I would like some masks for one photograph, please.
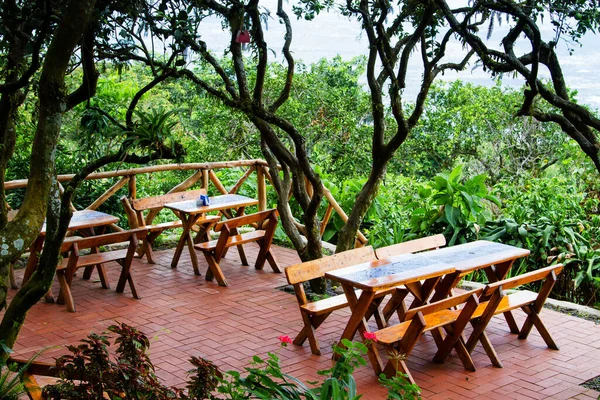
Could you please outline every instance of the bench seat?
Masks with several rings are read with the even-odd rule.
[[[264,238],[265,234],[265,230],[258,230],[254,231],[229,237],[225,246],[230,247],[241,245],[252,242],[258,241]],[[216,249],[218,243],[218,239],[200,243],[194,245],[196,249],[204,251],[208,251]]]
[[[116,250],[106,252],[98,253],[93,253],[85,255],[80,255],[77,262],[77,268],[81,268],[104,263],[112,261],[117,261],[126,258],[128,251],[127,247],[126,249]],[[63,260],[59,266],[57,267],[57,271],[62,270],[67,268],[69,263],[69,258],[63,258]]]

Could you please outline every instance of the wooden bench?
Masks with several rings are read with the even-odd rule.
[[[62,262],[58,265],[56,274],[60,284],[60,292],[57,303],[61,304],[66,303],[68,311],[75,312],[75,305],[70,288],[75,272],[80,268],[87,268],[84,277],[91,275],[91,270],[96,266],[103,288],[110,289],[109,284],[103,264],[112,261],[118,262],[121,266],[121,272],[116,291],[122,294],[126,282],[128,282],[134,298],[139,299],[130,270],[132,261],[138,246],[138,239],[146,238],[147,232],[145,228],[138,229],[82,238],[63,243],[60,251],[64,253],[68,252],[69,256],[64,258]],[[129,246],[124,249],[99,252],[98,247],[124,242],[129,241]],[[91,249],[91,254],[81,255],[80,250]]]
[[[59,375],[56,367],[56,363],[42,362],[36,360],[32,361],[28,360],[9,357],[7,364],[8,365],[16,364],[19,369],[25,368],[25,372],[21,375],[21,382],[23,385],[29,399],[34,400],[42,400],[46,398],[42,394],[42,390],[34,376],[55,377]]]
[[[415,383],[405,363],[404,358],[408,357],[423,333],[437,330],[452,325],[440,348],[455,348],[465,368],[469,370],[475,370],[475,366],[469,354],[461,340],[461,335],[479,304],[478,298],[483,291],[483,287],[472,291],[455,296],[433,303],[408,310],[405,315],[406,321],[396,325],[386,327],[375,332],[377,342],[396,351],[404,356],[400,359],[391,356],[383,372],[389,377],[395,376],[397,371],[401,371],[407,375],[410,382]],[[462,309],[451,309],[461,305]]]
[[[314,279],[323,278],[326,272],[366,262],[376,260],[375,252],[371,246],[366,246],[326,257],[290,266],[285,269],[286,277],[289,284],[293,285],[295,293],[299,306],[304,326],[292,343],[301,346],[308,338],[312,354],[321,355],[320,347],[314,331],[320,326],[333,311],[348,307],[347,297],[343,294],[312,302],[308,301],[304,288],[304,282]]]
[[[500,281],[488,284],[483,295],[490,298],[491,303],[493,299],[492,294],[498,293],[498,303],[492,312],[480,304],[473,316],[473,331],[466,345],[467,350],[471,353],[475,347],[478,340],[478,336],[482,333],[493,316],[521,308],[528,315],[518,334],[519,339],[526,339],[531,331],[532,327],[535,326],[548,347],[555,350],[559,349],[541,319],[539,315],[557,280],[557,276],[563,271],[563,264],[557,264]],[[542,282],[538,293],[527,291],[517,291],[506,296],[503,291],[534,282]]]
[[[130,199],[125,196],[120,197],[127,216],[130,229],[144,228],[148,230],[148,234],[145,240],[143,240],[140,250],[140,257],[146,255],[148,262],[154,264],[152,246],[157,237],[165,230],[183,227],[181,219],[162,223],[151,224],[155,217],[165,204],[175,202],[193,200],[198,199],[201,194],[206,194],[206,189],[197,189],[199,190],[186,191],[166,194],[138,199]],[[197,225],[199,224],[197,240],[208,240],[207,233],[212,226],[220,220],[220,216],[203,216],[198,220]],[[148,215],[144,216],[144,211],[148,211]]]
[[[245,215],[220,222],[215,225],[215,231],[220,232],[218,239],[195,244],[194,248],[202,251],[207,261],[209,268],[206,274],[206,279],[211,280],[215,277],[220,286],[227,286],[228,284],[220,267],[219,263],[226,253],[228,248],[235,246],[240,246],[246,243],[253,242],[258,242],[260,249],[255,264],[255,269],[263,269],[265,262],[268,261],[274,272],[280,273],[281,271],[271,250],[271,245],[275,234],[275,230],[278,222],[277,214],[277,210],[273,209],[246,215]],[[257,225],[259,228],[251,232],[239,234],[237,229],[246,225]]]
[[[489,358],[496,367],[503,367],[485,332],[485,328],[493,316],[521,307],[529,315],[518,337],[526,338],[534,324],[549,348],[558,349],[538,315],[556,281],[556,275],[562,271],[563,265],[556,265],[490,284],[483,288],[478,289],[409,310],[405,314],[405,322],[376,331],[375,335],[379,343],[408,356],[422,333],[446,328],[447,335],[438,345],[438,350],[434,357],[435,362],[444,362],[453,348],[467,370],[475,370],[475,366],[470,356],[477,342],[481,342]],[[403,360],[392,358],[387,363],[384,372],[387,376],[394,376],[397,370],[404,372],[414,382]],[[540,293],[526,292],[518,292],[508,295],[503,290],[538,281],[543,281]],[[469,321],[473,326],[473,332],[465,344],[462,338],[463,332]],[[460,309],[451,309],[461,305]]]

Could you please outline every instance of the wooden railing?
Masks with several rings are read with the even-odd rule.
[[[137,196],[137,175],[171,171],[190,171],[191,175],[168,191],[169,194],[186,190],[199,183],[201,188],[209,189],[211,183],[220,194],[235,194],[254,172],[256,175],[257,183],[256,196],[259,202],[258,206],[259,210],[265,210],[267,206],[267,181],[271,182],[271,177],[267,163],[263,159],[220,162],[169,164],[94,173],[89,175],[85,180],[95,180],[120,178],[85,209],[95,210],[103,204],[120,190],[127,185],[128,196],[134,200]],[[325,199],[327,205],[320,232],[322,236],[329,221],[334,211],[335,211],[345,223],[348,217],[329,190],[325,188]],[[223,185],[215,172],[217,170],[238,168],[242,170],[242,174],[234,185],[228,189]],[[5,190],[19,189],[27,187],[27,179],[10,181],[5,183]],[[359,231],[357,235],[356,246],[364,246],[367,242],[367,238]],[[59,185],[63,182],[67,182],[73,178],[73,174],[58,176]],[[160,210],[157,210],[148,215],[147,220],[150,224]],[[301,233],[305,233],[304,225],[295,222]],[[123,230],[116,225],[112,227],[117,230]],[[309,195],[313,191],[309,190]]]

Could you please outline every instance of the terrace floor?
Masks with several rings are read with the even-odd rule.
[[[323,351],[323,356],[313,356],[308,346],[280,348],[277,337],[283,335],[296,336],[302,325],[295,297],[276,288],[286,285],[285,275],[272,273],[268,265],[261,272],[241,265],[236,251],[231,251],[221,265],[231,286],[225,288],[194,275],[185,250],[177,270],[169,268],[173,250],[156,252],[157,264],[151,265],[135,259],[133,272],[141,300],[132,299],[128,286],[123,294],[101,289],[99,282],[75,279],[72,288],[78,312],[70,313],[62,306],[40,302],[30,311],[15,348],[15,356],[27,357],[47,346],[74,344],[91,332],[101,332],[116,321],[134,325],[152,339],[150,355],[159,376],[168,385],[182,386],[190,366],[187,361],[191,356],[200,356],[210,359],[223,370],[240,370],[247,366],[253,354],[263,356],[270,351],[279,353],[285,371],[305,381],[319,380],[316,370],[331,367],[331,344],[338,339],[348,318],[348,311],[335,312],[317,331]],[[443,366],[431,362],[436,347],[430,336],[424,337],[407,361],[425,399],[539,399],[598,398],[600,393],[581,387],[581,383],[600,374],[600,327],[595,323],[545,309],[542,317],[561,349],[557,351],[548,350],[534,328],[528,340],[520,340],[509,332],[503,319],[494,317],[487,331],[505,367],[501,369],[493,367],[480,347],[473,353],[477,372],[465,371],[454,353]],[[365,400],[386,398],[386,391],[379,385],[370,365],[358,369],[355,375],[359,391]],[[276,246],[275,252],[282,267],[298,262],[296,252]],[[66,352],[63,347],[47,350],[40,359],[48,361]],[[251,264],[256,254],[257,246],[247,245],[247,251]],[[114,288],[117,280],[117,268],[107,268]],[[524,321],[522,313],[517,312],[518,322]],[[199,259],[206,269],[203,257],[199,254]]]

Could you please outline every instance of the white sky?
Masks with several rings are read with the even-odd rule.
[[[345,59],[367,54],[367,39],[361,36],[360,23],[333,13],[322,13],[312,21],[296,20],[289,3],[285,7],[292,20],[293,28],[293,40],[291,48],[295,59],[311,63],[323,58],[331,58],[339,54]],[[600,49],[597,36],[589,34],[582,39],[583,48],[576,48],[574,55],[569,55],[566,44],[559,43],[558,53],[568,86],[579,91],[578,100],[583,103],[600,109],[600,76],[597,65],[600,60]],[[269,8],[273,16],[268,25],[268,30],[265,34],[267,42],[279,59],[283,42],[284,29],[275,15],[277,0],[266,0],[262,3]],[[449,81],[457,79],[482,85],[492,85],[493,83],[489,75],[480,68],[473,69],[473,64],[461,73],[449,72],[437,78]],[[214,23],[204,24],[203,37],[214,51],[222,51],[228,42],[228,34],[221,30],[220,22],[215,20]],[[406,94],[410,96],[415,94],[421,80],[420,64],[410,65]],[[456,54],[454,61],[458,60],[463,52],[459,44],[455,43],[448,48],[447,54]],[[489,43],[499,42],[506,25],[496,28]],[[504,77],[503,82],[508,85],[519,87],[524,83],[520,78],[515,80]],[[551,25],[547,23],[542,28],[542,36],[547,39],[553,36]],[[412,60],[420,58],[415,54]]]

